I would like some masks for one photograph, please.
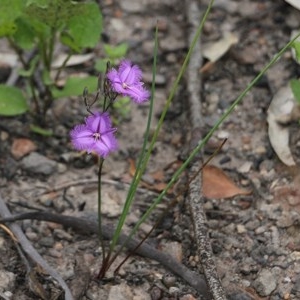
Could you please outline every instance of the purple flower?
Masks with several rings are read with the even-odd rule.
[[[138,66],[133,64],[127,60],[123,60],[120,65],[118,70],[114,69],[110,70],[107,74],[107,78],[110,80],[112,87],[114,91],[125,96],[129,96],[134,102],[139,103],[145,102],[149,99],[150,95],[149,91],[145,89],[141,80],[142,76],[142,72]]]
[[[89,154],[93,151],[97,153],[99,156],[106,157],[110,152],[114,151],[118,148],[118,144],[116,139],[114,135],[116,128],[112,128],[111,121],[108,113],[101,113],[97,112],[92,115],[86,118],[85,124],[81,124],[76,126],[71,130],[70,134],[72,142],[74,146],[77,150],[86,150]]]

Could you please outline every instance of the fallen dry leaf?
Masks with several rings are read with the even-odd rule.
[[[36,150],[37,148],[33,141],[30,140],[25,138],[19,138],[14,140],[11,148],[11,152],[14,158],[18,160],[31,152]]]
[[[94,58],[94,53],[90,53],[86,54],[72,55],[70,59],[67,61],[66,66],[73,66],[82,64]],[[68,56],[67,54],[60,54],[55,60],[52,64],[53,69],[54,68],[58,68],[62,66],[65,60]]]
[[[129,172],[130,176],[134,177],[136,170],[135,161],[133,159],[129,158],[128,160],[129,164]]]
[[[8,66],[12,68],[16,66],[18,61],[18,56],[16,54],[8,53],[2,53],[1,51],[0,56],[0,65],[3,66]]]
[[[226,54],[231,47],[233,45],[237,43],[238,41],[238,37],[234,34],[230,32],[225,32],[223,37],[219,40],[215,42],[203,45],[203,50],[202,55],[208,60],[200,70],[200,73],[205,73],[211,71],[214,67],[215,62],[219,60],[222,56]]]
[[[163,171],[164,170],[158,170],[150,174],[152,178],[156,181],[164,181],[165,179],[165,175]]]
[[[297,9],[300,10],[300,4],[299,0],[285,0],[286,2],[293,6]]]
[[[281,161],[288,166],[295,166],[296,164],[293,158],[289,145],[289,128],[287,124],[293,119],[293,113],[295,110],[296,104],[290,85],[287,85],[279,90],[275,95],[272,100],[267,113],[267,121],[269,126],[268,129],[268,133],[271,145]]]
[[[225,32],[223,38],[215,42],[211,43],[206,43],[208,44],[203,45],[203,57],[207,58],[210,62],[215,62],[219,60],[230,48],[230,47],[238,42],[238,37],[234,34],[230,32]]]
[[[210,198],[218,199],[225,198],[229,198],[238,195],[247,195],[251,194],[251,191],[238,187],[222,170],[215,166],[208,165],[203,168],[203,193],[205,197]]]
[[[167,184],[163,182],[153,183],[155,184],[150,184],[144,181],[141,181],[141,187],[142,187],[148,190],[160,193],[162,191],[166,188]],[[168,189],[168,194],[172,192],[172,189],[170,189],[169,191]]]
[[[152,185],[152,190],[159,192],[163,191],[166,187],[167,185],[167,184],[163,182],[159,182]]]

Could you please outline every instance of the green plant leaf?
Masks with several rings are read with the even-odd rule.
[[[43,136],[51,136],[53,135],[53,131],[50,129],[46,129],[42,128],[39,126],[31,124],[30,126],[30,130],[33,132]]]
[[[70,0],[28,0],[25,11],[27,16],[40,22],[46,25],[55,30],[63,27],[69,19],[73,13],[74,9],[77,5],[76,3]]]
[[[82,95],[84,89],[86,88],[91,91],[95,91],[97,90],[98,82],[98,78],[95,76],[91,76],[83,78],[77,77],[69,77],[63,89],[52,88],[52,92],[53,96],[55,99],[65,97]]]
[[[34,72],[36,68],[37,64],[39,60],[39,55],[37,55],[30,61],[29,68],[28,70],[22,69],[19,70],[19,74],[24,77],[30,77]]]
[[[45,68],[42,72],[42,76],[43,82],[45,85],[49,86],[54,84],[54,82],[50,75],[50,74]]]
[[[296,55],[297,62],[298,61],[300,61],[300,41],[295,41],[292,46],[294,48]]]
[[[290,85],[293,93],[296,100],[300,103],[300,81],[295,79],[293,79],[290,81]]]
[[[77,7],[78,13],[71,16],[67,24],[67,30],[70,35],[72,39],[74,44],[81,48],[91,47],[90,48],[95,47],[99,40],[102,29],[102,16],[99,7],[96,3],[92,2],[88,2],[86,3],[81,3],[81,5]]]
[[[22,15],[22,19],[29,24],[30,24],[31,29],[35,36],[36,37],[41,41],[43,40],[46,42],[51,35],[51,27],[44,22],[41,21],[33,15],[33,16],[27,14],[23,14],[25,15]],[[39,45],[39,48],[43,47],[41,46],[43,45]]]
[[[49,0],[27,0],[26,5],[29,6],[32,4],[33,4],[39,7],[44,9],[48,7],[49,5]]]
[[[33,48],[35,44],[35,31],[33,27],[27,19],[21,17],[16,20],[15,25],[16,23],[16,30],[13,35],[14,42],[21,48],[27,50],[28,50]]]
[[[81,49],[76,43],[72,37],[68,32],[62,32],[60,36],[60,39],[61,43],[67,46],[75,52],[79,53],[81,50]]]
[[[105,44],[104,46],[104,50],[107,55],[110,59],[116,59],[124,57],[127,53],[128,49],[128,44],[126,43],[122,43],[116,46],[112,46],[108,44]]]
[[[0,0],[0,37],[12,35],[16,30],[17,28],[15,22],[16,19],[21,15],[24,5],[24,0]]]
[[[94,68],[95,68],[95,70],[99,71],[97,72],[105,73],[107,68],[107,62],[110,60],[108,59],[100,59],[96,60]]]
[[[7,116],[13,116],[17,115],[22,114],[28,111],[28,107],[26,99],[23,95],[20,89],[14,87],[2,85],[0,85],[0,115]]]

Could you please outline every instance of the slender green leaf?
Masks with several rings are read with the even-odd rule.
[[[300,61],[300,43],[299,41],[295,41],[292,46],[295,50],[297,61]]]
[[[203,147],[206,144],[213,134],[228,117],[245,96],[269,69],[276,63],[286,50],[290,48],[292,44],[296,39],[300,37],[299,33],[294,39],[283,47],[265,67],[261,71],[247,86],[236,99],[232,104],[220,118],[211,129],[208,133],[203,139],[199,141],[198,145],[193,149],[189,156],[174,174],[164,190],[160,194],[152,203],[148,209],[139,220],[132,230],[127,239],[127,241],[134,235],[142,223],[148,218],[151,213],[162,200],[167,193],[171,186],[177,181],[179,177],[186,168]],[[151,148],[152,142],[150,146]]]
[[[52,89],[53,96],[55,99],[65,97],[82,95],[84,89],[86,88],[89,90],[97,90],[98,82],[98,78],[95,76],[91,76],[83,78],[77,77],[69,77],[63,89],[59,89],[55,88]]]
[[[291,88],[293,93],[296,100],[300,103],[300,81],[295,79],[292,79],[290,82]]]
[[[122,228],[124,224],[130,208],[134,200],[135,193],[137,189],[139,183],[144,172],[152,150],[154,145],[155,141],[151,144],[152,148],[147,149],[148,145],[148,139],[150,134],[150,130],[153,113],[154,106],[155,92],[155,81],[157,61],[158,45],[158,27],[156,26],[155,36],[154,51],[153,58],[152,81],[150,105],[148,116],[147,124],[144,136],[143,144],[141,152],[138,161],[135,173],[128,192],[123,208],[122,213],[120,217],[112,239],[109,251],[109,255],[111,255],[115,247],[121,233]],[[124,247],[124,243],[120,248],[121,249]],[[113,257],[110,262],[115,260]],[[178,76],[182,76],[181,72]],[[118,256],[119,250],[116,255]]]
[[[13,116],[25,113],[28,109],[28,107],[26,99],[18,88],[12,87],[10,86],[0,85],[0,115],[7,116]]]

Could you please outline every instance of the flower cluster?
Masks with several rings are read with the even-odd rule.
[[[150,95],[149,91],[145,89],[141,80],[142,76],[142,72],[138,66],[133,64],[127,60],[125,60],[120,63],[119,69],[117,70],[113,68],[107,73],[107,77],[110,82],[112,87],[114,91],[121,95],[130,97],[134,102],[139,103],[145,102],[149,99]]]
[[[85,123],[75,126],[70,133],[72,143],[75,149],[80,150],[84,150],[89,153],[94,152],[102,157],[106,157],[110,152],[114,151],[119,147],[115,136],[116,128],[112,128],[111,120],[107,111],[109,105],[103,108],[103,113],[97,112],[92,114],[86,118]],[[144,88],[144,84],[141,80],[142,76],[142,72],[138,66],[133,64],[127,60],[125,60],[120,63],[118,70],[113,68],[108,71],[106,75],[106,81],[109,85],[111,89],[108,89],[114,93],[104,93],[105,96],[112,104],[118,94],[130,97],[134,102],[139,103],[145,102],[149,99],[150,95],[149,91]],[[89,106],[87,105],[89,113]]]

